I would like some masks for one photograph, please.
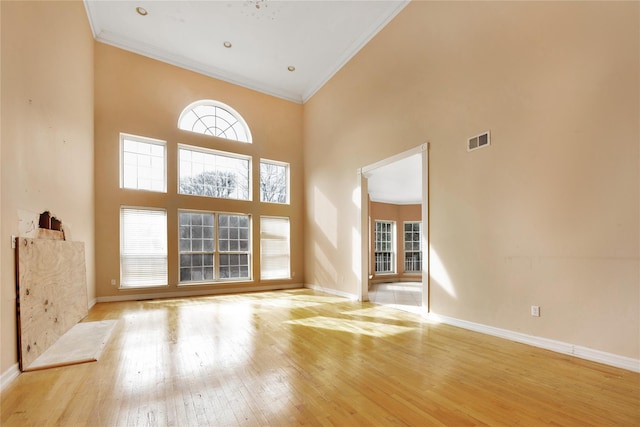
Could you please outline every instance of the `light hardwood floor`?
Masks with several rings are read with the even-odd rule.
[[[97,304],[85,320],[120,319],[99,362],[21,374],[1,395],[1,426],[61,425],[70,426],[166,426],[407,426],[515,425],[640,426],[640,374],[618,369],[425,320],[418,315],[375,304],[355,302],[306,289],[196,298]]]

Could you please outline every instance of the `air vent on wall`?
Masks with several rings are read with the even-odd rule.
[[[478,135],[477,135],[468,139],[467,147],[467,151],[471,151],[477,149],[491,145],[490,144],[490,132],[488,131]]]

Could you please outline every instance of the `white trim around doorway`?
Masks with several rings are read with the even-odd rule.
[[[422,305],[424,313],[429,311],[429,203],[428,160],[429,142],[412,149],[394,155],[358,169],[357,173],[360,198],[358,221],[358,231],[361,239],[360,252],[361,265],[360,272],[360,282],[358,292],[358,299],[362,301],[368,301],[369,257],[369,240],[368,183],[368,179],[377,169],[403,159],[420,153],[422,157],[422,239],[423,255],[422,272],[423,296]]]

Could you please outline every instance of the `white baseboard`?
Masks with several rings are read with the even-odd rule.
[[[281,284],[277,285],[268,285],[249,287],[227,288],[222,289],[188,290],[175,292],[159,293],[149,293],[141,294],[135,293],[130,293],[114,296],[96,297],[95,302],[100,303],[108,302],[131,301],[156,299],[190,297],[227,294],[277,290],[302,288],[303,284]]]
[[[326,288],[318,285],[310,284],[305,284],[304,287],[307,288],[326,293],[342,297],[347,298],[351,300],[359,300],[357,295],[345,292],[330,288]]]
[[[414,276],[390,279],[381,278],[379,275],[378,277],[370,279],[369,282],[370,285],[374,285],[390,283],[404,283],[402,282],[411,283],[421,283],[423,277],[419,276]]]
[[[0,392],[4,390],[9,384],[19,376],[20,372],[18,363],[16,363],[0,375]]]
[[[426,317],[431,320],[498,337],[569,355],[596,362],[636,372],[640,372],[640,359],[636,359],[605,352],[581,346],[555,340],[530,335],[508,330],[485,325],[440,315],[433,313],[429,313]]]

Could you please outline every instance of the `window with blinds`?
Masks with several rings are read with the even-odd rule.
[[[291,277],[290,270],[290,225],[289,218],[283,217],[268,217],[264,216],[260,218],[260,255],[261,265],[260,269],[261,279],[265,280],[280,279],[288,279]]]
[[[165,209],[129,208],[121,208],[120,246],[121,287],[140,287],[163,286],[168,284],[167,265],[167,226],[166,213]]]
[[[120,188],[134,207],[120,207],[120,288],[142,288],[156,286],[168,286],[168,274],[171,269],[172,285],[212,285],[231,282],[253,282],[257,271],[253,269],[258,244],[254,240],[255,223],[247,211],[253,212],[266,203],[280,204],[275,213],[286,217],[262,217],[260,224],[260,280],[291,280],[290,217],[290,164],[282,161],[259,158],[245,147],[238,151],[218,151],[221,141],[225,147],[231,147],[228,141],[193,139],[201,142],[196,146],[120,133]],[[212,100],[199,100],[187,106],[178,119],[178,129],[250,144],[253,140],[248,125],[240,115],[228,105]],[[132,190],[163,192],[167,197],[153,198],[153,207],[144,206],[144,201],[150,199],[141,192]],[[177,185],[167,186],[168,167],[177,168]],[[230,200],[232,202],[197,200],[196,196]],[[168,250],[172,252],[172,264],[168,265]],[[260,174],[258,180],[251,177],[254,171]],[[254,160],[259,162],[259,168],[252,167]],[[219,209],[219,211],[206,211],[202,209]],[[182,134],[187,140],[194,137]],[[239,210],[246,213],[232,213]]]

